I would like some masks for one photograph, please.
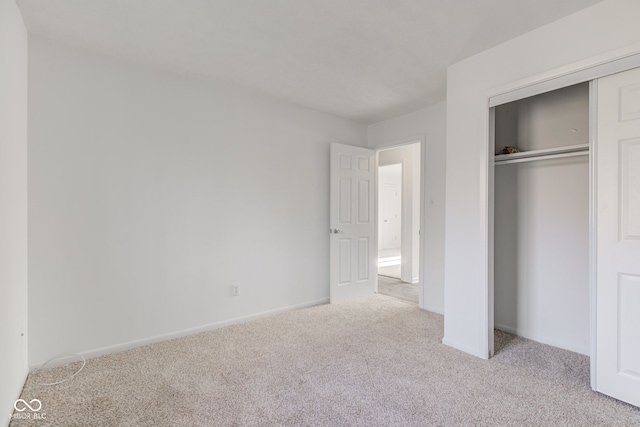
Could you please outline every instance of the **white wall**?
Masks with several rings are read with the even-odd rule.
[[[423,255],[424,271],[421,278],[424,284],[423,288],[424,294],[420,295],[421,307],[439,313],[443,313],[444,305],[444,257],[445,191],[446,103],[440,103],[408,114],[374,124],[368,126],[368,144],[370,148],[378,149],[423,139],[425,151],[421,153],[423,164],[423,191],[421,199],[425,205],[423,222],[421,229],[424,234],[424,242]]]
[[[553,159],[517,164],[496,166],[495,226],[495,327],[499,329],[541,342],[584,354],[589,354],[589,166],[587,156],[565,159]]]
[[[489,313],[487,308],[488,232],[487,224],[488,208],[488,115],[487,100],[493,89],[561,67],[571,68],[570,64],[581,61],[585,64],[589,63],[588,59],[598,55],[600,60],[606,53],[640,41],[636,17],[640,15],[640,3],[636,0],[608,0],[448,67],[447,106],[446,189],[445,300],[445,343],[483,358],[488,356]]]
[[[420,157],[420,142],[379,152],[378,161],[378,166],[386,166],[396,164],[401,164],[401,188],[402,194],[401,201],[402,205],[401,212],[401,251],[402,255],[401,280],[408,283],[417,283],[419,279],[419,243],[420,236],[419,221],[415,221],[415,216],[419,214],[420,197],[414,197],[415,188],[420,186],[420,170],[415,168],[414,159]],[[379,178],[379,191],[381,182]]]
[[[562,146],[589,144],[589,83],[586,82],[497,106],[495,110],[495,125],[496,153],[500,152],[505,146],[516,146],[523,151],[544,149]]]
[[[266,312],[327,301],[329,294],[329,237],[327,233],[329,208],[329,142],[365,146],[366,126],[354,122],[187,78],[33,36],[30,40],[29,139],[29,262],[30,363],[35,364],[63,352],[82,352],[93,355],[200,328]],[[230,297],[230,285],[240,285],[240,297]]]
[[[0,315],[0,425],[6,424],[13,409],[13,403],[19,396],[28,370],[27,347],[27,141],[27,33],[15,0],[0,0],[0,207],[0,299],[2,305]]]

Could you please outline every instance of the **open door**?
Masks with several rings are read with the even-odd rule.
[[[602,78],[597,81],[597,194],[596,209],[597,214],[596,311],[596,367],[595,390],[640,407],[640,194],[640,68]]]
[[[376,286],[374,199],[374,151],[364,148],[333,143],[331,147],[330,160],[330,299],[331,303],[372,295]]]

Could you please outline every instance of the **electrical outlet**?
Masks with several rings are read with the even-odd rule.
[[[240,294],[240,290],[239,285],[232,285],[231,288],[231,296],[239,296]]]

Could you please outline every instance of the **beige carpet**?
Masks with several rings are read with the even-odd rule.
[[[89,360],[84,370],[70,382],[55,386],[36,386],[35,382],[50,382],[67,375],[73,367],[54,368],[29,377],[21,398],[27,400],[40,398],[46,421],[13,421],[11,426],[351,426],[419,426],[440,425],[553,426],[640,426],[640,410],[593,392],[589,389],[589,361],[587,357],[505,334],[498,333],[499,352],[488,362],[442,345],[443,317],[420,310],[416,305],[379,295],[353,302],[314,307]]]

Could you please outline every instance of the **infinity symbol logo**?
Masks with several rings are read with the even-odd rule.
[[[28,404],[24,399],[19,399],[14,402],[14,407],[18,412],[22,412],[26,410],[27,408],[34,412],[38,412],[42,408],[42,404],[40,400],[36,399],[32,399]],[[20,402],[25,406],[19,409],[18,405]],[[33,403],[33,406],[29,405]]]

